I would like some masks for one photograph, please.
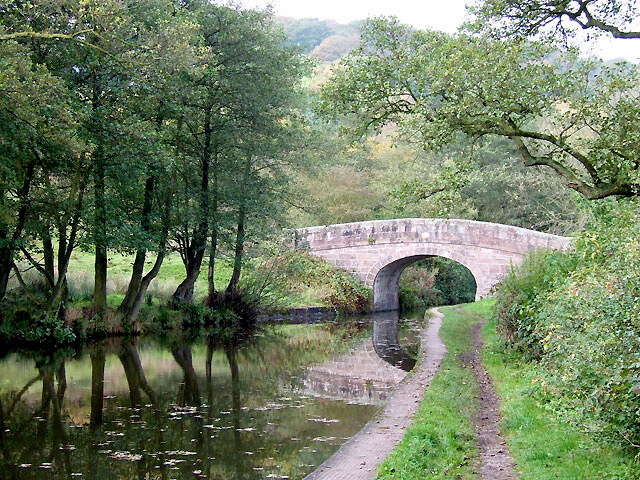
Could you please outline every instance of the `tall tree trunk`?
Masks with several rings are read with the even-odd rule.
[[[218,235],[217,217],[218,209],[218,163],[217,158],[218,154],[216,152],[216,159],[213,170],[213,186],[211,212],[211,237],[210,252],[208,274],[208,290],[209,298],[212,299],[216,293],[215,282],[215,256],[217,251]]]
[[[10,235],[8,226],[4,222],[0,224],[0,302],[6,294],[10,274],[13,268],[15,250],[20,239],[26,223],[29,204],[28,199],[31,188],[31,184],[34,178],[36,162],[39,158],[39,154],[34,150],[35,160],[30,162],[27,166],[25,172],[22,185],[18,193],[18,197],[20,201],[20,205],[15,226],[12,234]],[[0,326],[2,323],[2,316],[0,313]]]
[[[42,236],[43,252],[44,262],[45,278],[48,287],[52,292],[54,287],[55,269],[54,249],[50,233],[50,226],[49,222],[46,222]]]
[[[93,79],[92,106],[97,148],[93,151],[94,200],[94,223],[93,227],[95,252],[94,273],[94,304],[96,313],[101,316],[106,311],[107,301],[107,240],[106,185],[106,162],[104,148],[104,138],[101,125],[102,121],[98,118],[99,112],[101,87],[98,77],[94,74]]]
[[[95,273],[94,302],[96,313],[101,316],[105,311],[107,303],[107,261],[106,220],[105,178],[106,172],[104,159],[99,148],[95,156],[96,163],[94,171],[94,200],[95,204],[94,229],[95,259]]]
[[[136,255],[132,271],[132,275],[128,286],[126,294],[118,309],[120,313],[127,314],[131,311],[133,307],[142,282],[147,249],[143,247],[137,249]],[[141,227],[144,234],[148,234],[150,230],[153,198],[155,183],[155,174],[149,173],[145,183],[144,198],[141,223]]]
[[[69,294],[68,285],[66,274],[67,266],[66,258],[67,248],[68,247],[72,250],[75,245],[67,243],[67,219],[61,219],[58,223],[57,229],[58,231],[58,250],[57,254],[58,276],[62,283],[60,293],[57,292],[57,285],[54,285],[52,289],[52,302],[51,307],[55,309],[55,304],[58,299],[54,300],[54,296],[60,296],[60,305],[58,311],[58,316],[61,320],[65,318],[66,308]]]
[[[135,297],[128,310],[124,312],[126,320],[130,325],[134,324],[138,316],[148,289],[152,281],[158,274],[166,254],[168,234],[171,220],[171,216],[173,201],[173,193],[170,192],[166,197],[163,215],[163,223],[161,237],[159,244],[156,260],[152,268],[141,280],[138,289],[135,293]],[[170,190],[173,192],[176,181],[175,172],[171,177]]]
[[[13,252],[7,241],[8,233],[3,224],[0,228],[0,300],[1,302],[6,294],[9,279],[13,264]],[[0,325],[2,325],[3,320],[1,312],[0,315]]]
[[[243,197],[240,202],[238,211],[237,226],[233,270],[231,278],[225,293],[229,294],[236,290],[241,276],[242,263],[244,251],[245,233],[246,207],[246,199]],[[244,167],[242,180],[241,184],[246,184],[248,179],[251,167],[251,159],[247,157]]]
[[[103,421],[104,389],[104,373],[106,360],[104,351],[100,348],[98,348],[95,353],[91,354],[92,373],[91,382],[91,401],[90,428],[93,430],[102,425]]]
[[[236,290],[238,285],[241,274],[243,255],[244,251],[245,231],[245,218],[246,216],[244,203],[242,203],[239,209],[235,247],[234,264],[232,275],[226,290],[227,294]]]
[[[58,274],[52,294],[48,303],[48,309],[50,312],[54,310],[58,304],[59,299],[62,301],[59,313],[64,317],[64,305],[68,296],[67,279],[66,275],[80,225],[81,213],[86,185],[86,177],[78,181],[77,187],[72,188],[73,194],[68,195],[70,200],[77,194],[76,204],[71,219],[71,229],[67,239],[67,219],[63,220],[59,223],[58,232],[59,239],[58,252]]]
[[[186,277],[177,288],[172,297],[172,304],[178,306],[181,304],[192,303],[195,283],[199,275],[206,248],[209,214],[209,180],[211,157],[212,135],[213,132],[211,122],[212,107],[206,109],[204,128],[204,143],[202,157],[201,184],[200,195],[199,222],[195,229],[192,239],[191,245],[187,248]]]

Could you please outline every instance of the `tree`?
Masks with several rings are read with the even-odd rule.
[[[484,30],[495,30],[499,35],[514,36],[530,36],[538,34],[549,36],[559,35],[565,39],[577,28],[596,33],[606,33],[616,38],[623,39],[640,38],[640,31],[633,29],[632,22],[637,18],[639,13],[635,0],[546,0],[533,2],[528,0],[482,0],[469,8],[478,18],[473,28]]]
[[[42,62],[45,50],[41,49],[37,59],[28,48],[13,41],[0,42],[0,62],[3,72],[0,83],[0,163],[0,301],[4,297],[12,269],[20,284],[26,287],[17,263],[21,259],[28,261],[44,278],[48,298],[40,299],[27,288],[26,293],[44,310],[55,311],[64,287],[67,269],[80,225],[80,217],[88,173],[86,157],[82,153],[82,143],[75,135],[78,123],[83,118],[70,95],[67,85]],[[37,261],[30,252],[35,241],[41,242],[42,261]],[[58,239],[57,269],[54,262],[53,229]]]
[[[96,252],[94,297],[96,310],[100,314],[106,309],[107,248],[136,253],[131,282],[119,312],[134,319],[150,282],[158,272],[166,249],[170,215],[173,150],[171,133],[176,116],[175,98],[182,72],[193,65],[194,30],[187,11],[171,0],[157,0],[146,2],[84,2],[60,0],[32,5],[19,2],[2,2],[2,27],[13,40],[0,40],[0,53],[9,73],[0,80],[7,89],[3,112],[8,114],[8,129],[1,132],[12,139],[1,157],[7,183],[2,186],[7,223],[0,228],[0,235],[9,237],[1,254],[0,278],[6,278],[5,270],[13,268],[16,277],[31,299],[40,303],[13,260],[15,253],[43,276],[48,292],[44,307],[50,311],[65,298],[66,273],[72,251],[79,240],[85,249],[93,246]],[[154,267],[143,277],[146,254],[151,250],[159,253]],[[24,31],[31,35],[12,35]],[[54,259],[54,246],[59,250]]]
[[[351,129],[358,133],[377,131],[389,123],[398,124],[401,133],[419,138],[426,148],[441,148],[461,134],[474,138],[493,135],[509,138],[517,147],[526,166],[546,166],[560,176],[565,184],[591,200],[611,196],[636,196],[640,191],[640,101],[637,88],[640,72],[636,65],[621,64],[611,67],[579,58],[574,52],[563,52],[545,44],[533,42],[502,42],[488,38],[414,30],[392,19],[375,19],[365,23],[360,48],[344,59],[323,88],[323,109],[335,115],[347,115],[355,121]]]
[[[175,126],[184,113],[180,98],[181,89],[184,85],[184,77],[195,70],[195,51],[200,40],[195,26],[192,22],[192,13],[186,8],[160,0],[157,4],[144,3],[149,9],[138,8],[135,12],[139,22],[144,26],[146,44],[154,47],[145,49],[137,62],[136,88],[129,97],[131,113],[139,118],[146,127],[145,148],[136,156],[137,162],[128,169],[131,174],[137,173],[137,181],[122,199],[128,205],[127,234],[120,246],[135,251],[131,278],[125,296],[118,309],[130,327],[136,319],[149,286],[159,272],[167,252],[169,231],[172,225],[176,179],[175,159],[179,143]],[[158,252],[149,272],[143,272],[149,252]]]
[[[234,291],[239,281],[250,219],[259,211],[265,219],[269,218],[269,199],[278,196],[276,185],[288,178],[277,167],[288,161],[286,153],[295,148],[295,133],[302,121],[293,121],[300,78],[306,71],[307,64],[294,48],[285,46],[284,34],[273,27],[270,16],[263,12],[245,11],[203,3],[198,12],[200,31],[207,48],[199,60],[204,67],[190,77],[183,98],[186,114],[183,119],[185,135],[181,149],[186,167],[181,172],[179,201],[182,217],[172,235],[184,262],[186,276],[173,295],[173,304],[190,303],[193,299],[193,292],[208,245],[209,249],[209,294],[212,298],[216,292],[214,281],[215,259],[222,240],[228,238],[234,261],[232,278],[226,290]]]

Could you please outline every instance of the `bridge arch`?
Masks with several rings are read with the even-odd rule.
[[[374,299],[373,310],[378,312],[385,311],[399,310],[399,284],[401,276],[405,269],[418,261],[433,258],[437,258],[439,255],[428,254],[430,255],[414,255],[400,258],[385,264],[381,262],[372,269],[371,275],[375,275],[373,281],[371,282],[374,293]],[[458,260],[448,257],[443,257],[461,264],[470,271],[474,279],[476,286],[476,293],[478,289],[478,281],[469,267]]]
[[[526,251],[543,248],[564,250],[569,249],[572,241],[568,238],[505,225],[465,220],[433,219],[419,218],[372,221],[305,228],[292,231],[291,248],[307,249],[314,255],[321,257],[350,272],[374,289],[374,312],[398,309],[397,283],[403,270],[409,265],[420,259],[437,256],[444,257],[456,261],[470,270],[476,281],[476,300],[488,296],[492,287],[508,272],[511,266],[520,264]]]

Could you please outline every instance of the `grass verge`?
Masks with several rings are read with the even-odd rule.
[[[493,381],[497,393],[501,399],[502,433],[507,437],[511,453],[521,480],[551,480],[602,479],[637,480],[640,476],[640,464],[632,458],[628,451],[615,446],[599,444],[593,439],[566,423],[556,420],[550,406],[545,406],[536,394],[536,389],[541,389],[538,382],[539,376],[535,365],[521,360],[514,353],[504,349],[501,340],[497,335],[495,322],[491,317],[492,300],[462,306],[464,313],[479,315],[489,319],[482,332],[485,342],[483,362]]]
[[[469,479],[476,478],[473,472],[473,459],[476,454],[476,446],[474,425],[472,420],[475,416],[477,403],[477,384],[471,370],[462,368],[460,355],[470,350],[473,344],[472,329],[475,320],[447,306],[439,310],[446,314],[439,334],[447,347],[447,352],[442,362],[440,370],[427,390],[424,398],[416,415],[414,423],[407,431],[403,440],[386,459],[379,469],[379,479]]]

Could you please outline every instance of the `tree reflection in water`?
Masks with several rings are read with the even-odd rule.
[[[172,355],[182,370],[183,374],[183,380],[178,391],[177,404],[182,407],[189,405],[190,406],[198,407],[201,406],[199,389],[196,372],[193,365],[191,345],[185,344],[172,349]]]
[[[113,339],[87,346],[81,351],[61,351],[54,354],[12,354],[0,361],[0,470],[2,479],[79,478],[101,479],[160,478],[263,478],[270,474],[299,479],[334,452],[344,440],[357,432],[376,411],[376,407],[365,405],[349,405],[343,401],[305,397],[301,389],[302,379],[306,366],[324,361],[350,345],[350,339],[337,327],[314,326],[299,330],[297,334],[263,333],[248,344],[222,345],[211,338],[166,340],[161,343],[148,339]]]

